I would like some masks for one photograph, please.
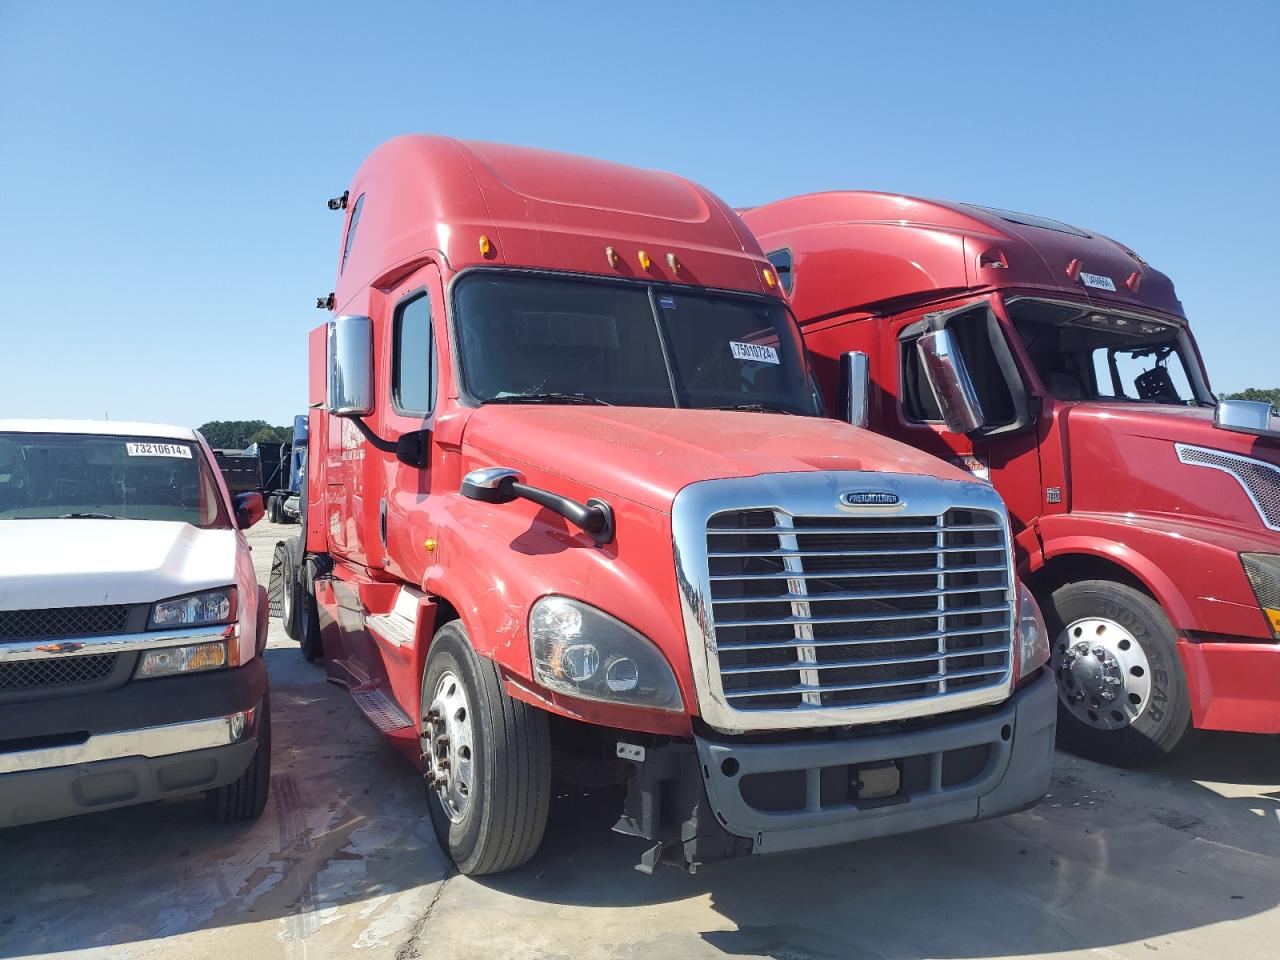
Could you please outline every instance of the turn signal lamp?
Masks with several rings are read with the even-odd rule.
[[[769,289],[773,289],[776,285],[777,281],[776,277],[772,269],[767,267],[762,269],[762,276],[766,285]]]
[[[645,250],[638,250],[638,261],[642,269],[647,271],[651,265],[651,259]]]
[[[673,253],[668,253],[666,259],[669,267],[675,274],[679,274],[682,266],[676,255]]]
[[[1074,258],[1069,263],[1066,270],[1066,276],[1073,281],[1077,280],[1082,269],[1082,261],[1078,258]]]
[[[487,235],[481,235],[479,239],[479,249],[482,256],[489,259],[493,252],[493,245],[490,239]]]
[[[1252,553],[1241,554],[1243,567],[1274,637],[1280,640],[1280,555]]]

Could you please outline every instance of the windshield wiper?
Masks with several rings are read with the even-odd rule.
[[[702,409],[779,413],[789,415],[797,415],[794,411],[778,406],[754,402],[749,403],[714,405]]]
[[[117,516],[105,513],[87,512],[74,512],[57,516],[57,519],[119,519]]]
[[[581,393],[543,392],[545,393],[515,394],[483,400],[484,404],[544,403],[558,403],[610,405],[608,402],[596,397]]]

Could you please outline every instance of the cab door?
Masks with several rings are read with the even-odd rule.
[[[994,484],[1007,504],[1015,536],[1030,528],[1041,512],[1041,467],[1035,419],[1036,401],[1028,394],[1022,374],[992,304],[985,299],[946,310],[920,311],[895,322],[886,349],[892,352],[890,360],[899,370],[900,384],[896,435],[913,446],[947,459]],[[948,431],[930,377],[917,348],[920,337],[929,330],[946,329],[962,359],[982,413],[981,425],[969,434]]]

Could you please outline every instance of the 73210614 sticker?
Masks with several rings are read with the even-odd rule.
[[[126,454],[131,457],[171,457],[191,459],[192,455],[191,448],[187,445],[150,442],[126,442]]]

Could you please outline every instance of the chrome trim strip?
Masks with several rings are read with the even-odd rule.
[[[1268,519],[1267,512],[1245,480],[1239,473],[1220,463],[1210,463],[1188,460],[1185,454],[1193,452],[1242,464],[1268,471],[1274,475],[1278,486],[1280,486],[1280,469],[1269,462],[1212,448],[1180,443],[1175,443],[1175,449],[1181,463],[1190,466],[1216,470],[1225,473],[1235,479],[1246,494],[1255,508],[1263,525],[1272,531],[1280,531],[1280,524],[1273,523]]]
[[[68,638],[64,639],[50,638],[5,642],[0,642],[0,662],[15,662],[59,658],[68,656],[114,654],[185,645],[203,642],[235,639],[240,635],[236,624],[221,624],[210,627],[199,627],[179,630]]]
[[[157,758],[196,750],[229,745],[243,741],[253,734],[255,709],[220,717],[95,735],[79,744],[4,753],[0,753],[0,774],[39,770],[130,757]]]
[[[874,723],[931,715],[1002,702],[1011,695],[1013,683],[1013,627],[1016,622],[1016,578],[1013,563],[1012,538],[1003,501],[990,485],[976,482],[942,480],[935,477],[858,471],[818,471],[702,481],[685,487],[676,496],[671,513],[676,576],[700,715],[713,729],[730,734],[756,730],[799,729]],[[989,511],[1004,519],[1004,563],[984,565],[1006,572],[1008,623],[983,627],[980,632],[1001,632],[1009,639],[1009,661],[998,681],[988,686],[880,704],[827,707],[808,703],[781,709],[735,709],[722,685],[714,624],[708,544],[708,522],[713,515],[727,511],[768,510],[780,515],[814,517],[883,516],[883,511],[840,503],[840,494],[851,489],[896,492],[911,515],[938,517],[953,508]],[[798,635],[775,644],[812,651],[819,641]],[[769,579],[796,581],[795,572],[770,573]],[[937,574],[932,566],[910,574]],[[969,629],[936,633],[940,634],[969,633]],[[825,577],[839,576],[836,571],[822,571]],[[747,649],[734,643],[725,649]],[[858,571],[860,576],[874,575],[872,571]]]

